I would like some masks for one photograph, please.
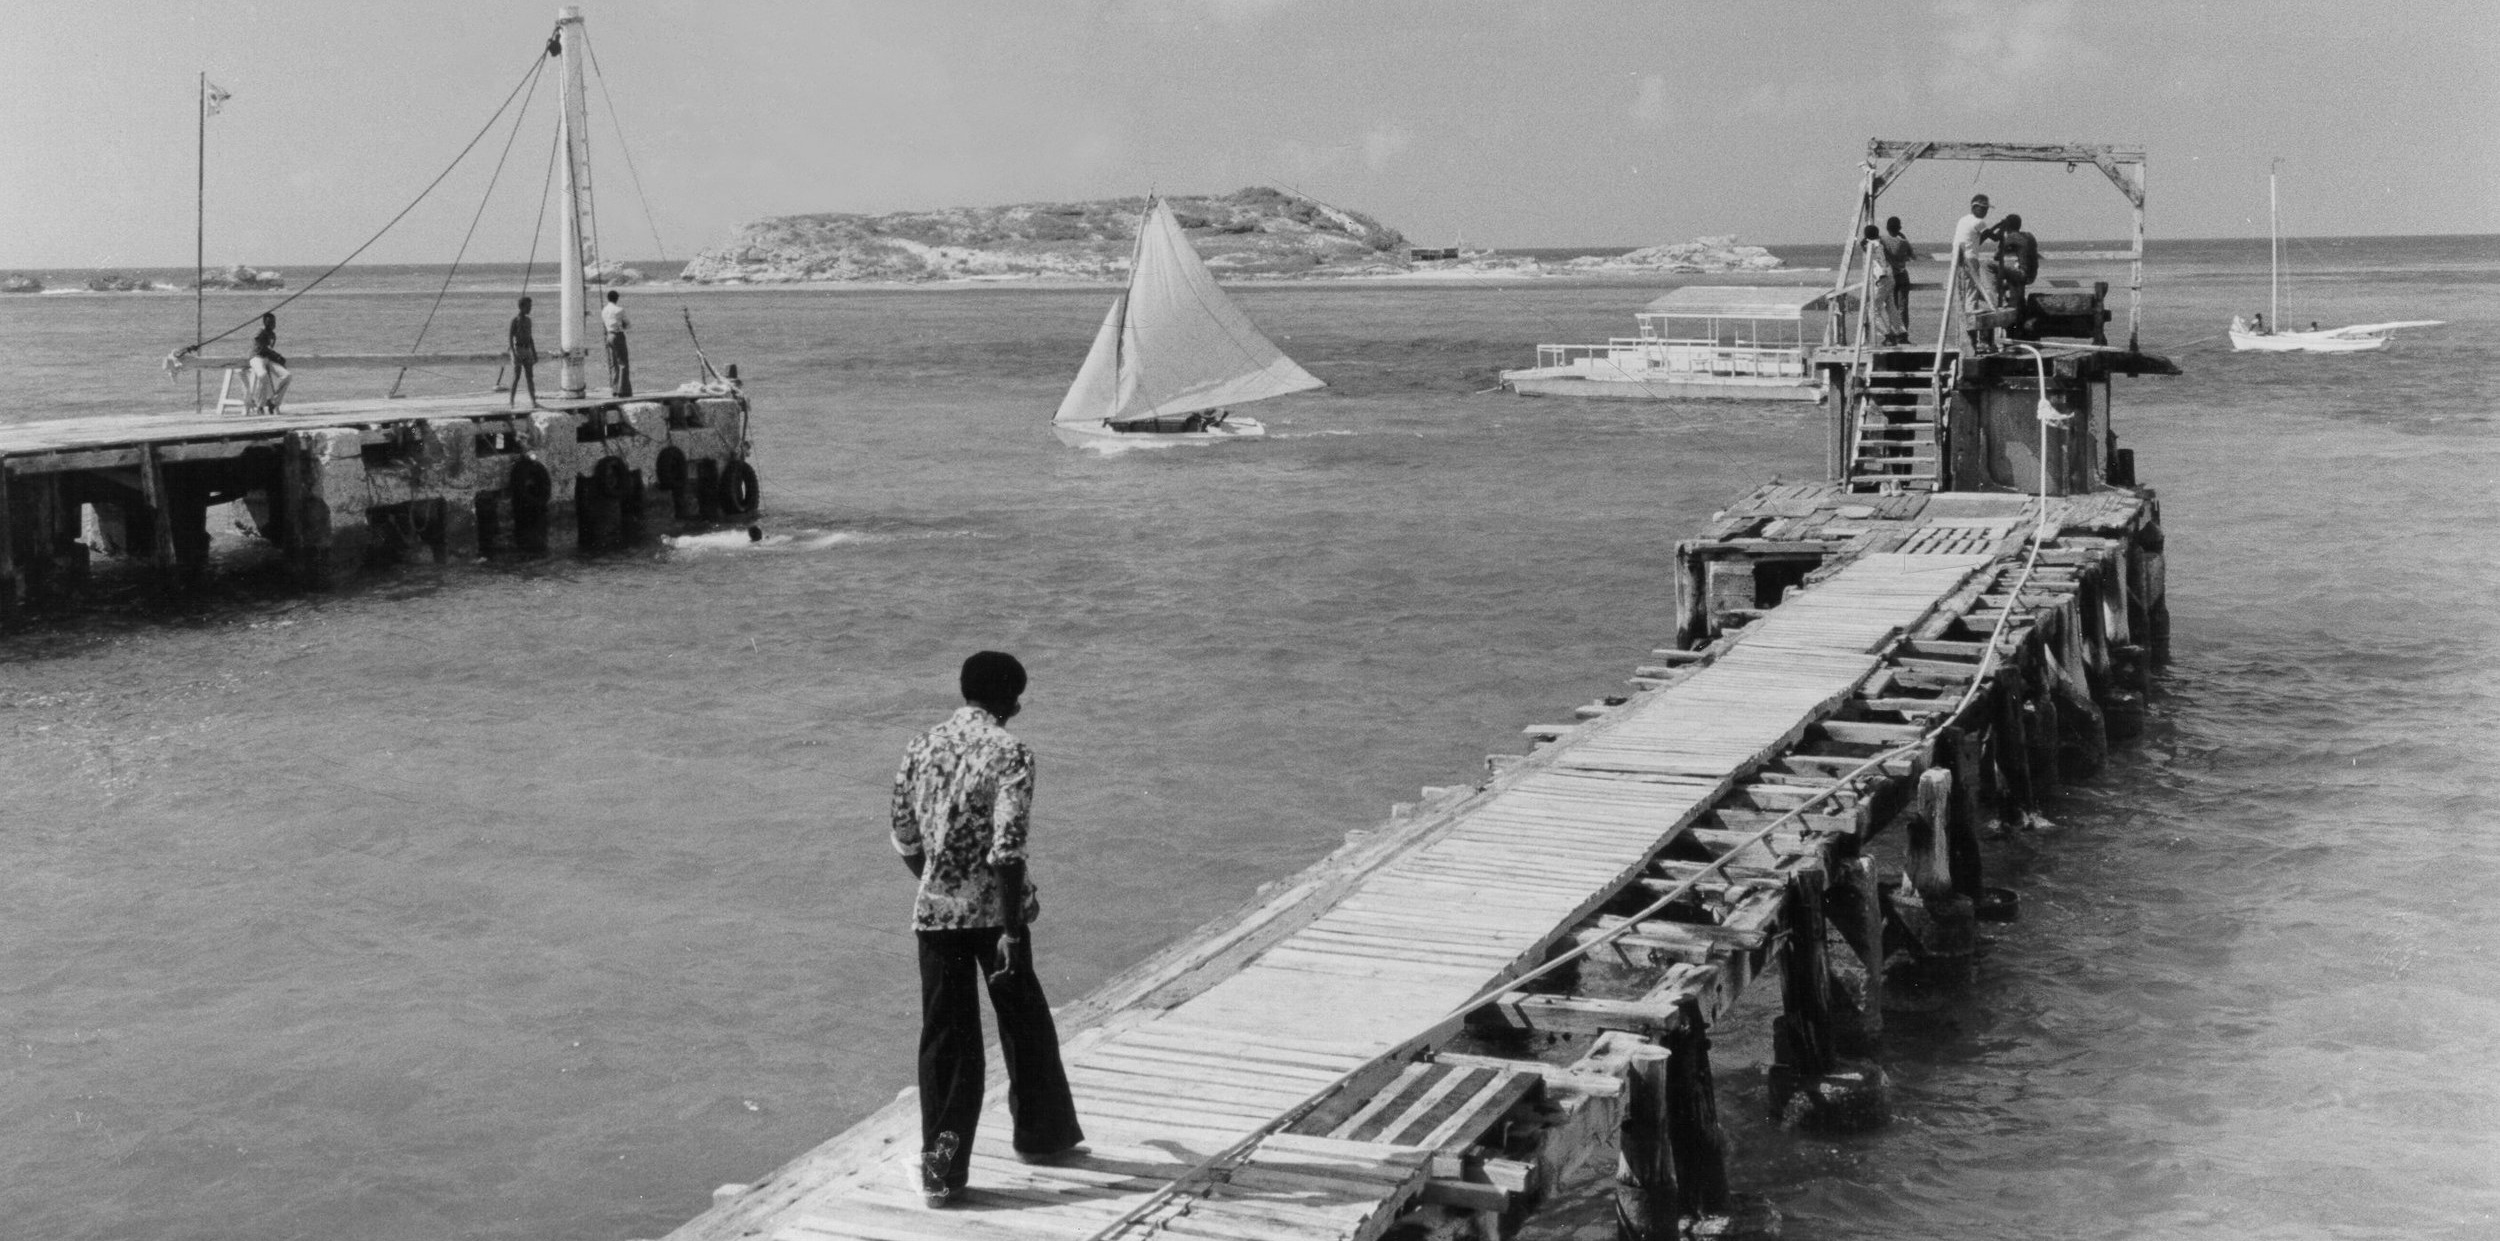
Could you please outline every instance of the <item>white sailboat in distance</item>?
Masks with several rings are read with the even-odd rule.
[[[1265,436],[1265,427],[1254,419],[1231,416],[1232,406],[1326,386],[1268,342],[1219,287],[1166,203],[1155,197],[1141,220],[1128,289],[1113,302],[1079,371],[1053,417],[1053,431],[1062,442],[1075,447],[1110,447],[1125,443],[1211,443]]]
[[[2282,331],[2280,308],[2280,246],[2277,180],[2281,159],[2274,160],[2269,172],[2270,263],[2270,305],[2266,319],[2253,324],[2235,315],[2228,329],[2234,351],[2343,353],[2384,350],[2388,345],[2388,333],[2398,329],[2441,325],[2445,321],[2396,321],[2300,331]]]

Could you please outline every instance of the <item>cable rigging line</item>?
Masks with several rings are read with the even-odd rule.
[[[636,166],[622,130],[619,115],[599,64],[595,48],[585,29],[582,33],[582,41],[601,92],[621,156],[625,163],[660,259],[666,261],[667,253]]]
[[[433,302],[408,351],[412,356],[420,349],[458,272],[488,205],[535,95],[535,86],[542,77],[546,61],[542,56],[534,64],[520,108],[515,113],[512,128],[500,152],[476,211]],[[396,397],[409,367],[402,366],[394,377],[387,396]]]
[[[346,256],[299,289],[267,308],[264,313],[273,313],[309,293],[376,243],[430,195],[485,137],[540,70],[544,54],[534,53],[530,67],[495,111],[461,150],[412,200],[369,238]],[[176,351],[175,357],[198,353],[208,345],[215,343],[253,326],[260,320],[256,315],[214,336],[199,340]]]

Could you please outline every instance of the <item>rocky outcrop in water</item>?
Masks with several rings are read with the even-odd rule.
[[[1613,257],[1586,257],[1570,260],[1561,266],[1570,273],[1718,273],[1773,270],[1782,267],[1782,261],[1763,247],[1740,245],[1735,235],[1699,237],[1692,241],[1646,247]]]
[[[204,273],[198,281],[198,288],[217,290],[247,290],[284,288],[286,282],[281,273],[273,270],[257,270],[242,264],[235,264],[224,270]]]
[[[681,278],[702,283],[777,283],[807,281],[925,281],[1025,277],[1107,282],[1125,280],[1145,199],[1126,198],[1074,203],[1036,203],[868,216],[836,213],[776,217],[745,225],[734,237],[695,256]],[[1165,196],[1178,220],[1211,269],[1224,278],[1396,274],[1406,269],[1402,234],[1368,216],[1262,186],[1222,196]]]
[[[22,274],[13,274],[0,281],[0,293],[40,293],[46,288],[40,279]]]

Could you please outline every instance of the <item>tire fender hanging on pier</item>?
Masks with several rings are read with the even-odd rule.
[[[536,461],[524,458],[513,463],[506,488],[515,507],[543,508],[553,500],[553,477],[544,465]]]
[[[760,483],[757,473],[748,461],[738,460],[727,463],[723,470],[720,486],[721,505],[726,512],[737,515],[753,514],[760,506]]]

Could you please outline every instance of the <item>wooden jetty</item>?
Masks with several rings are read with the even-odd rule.
[[[1847,1130],[1882,1124],[1887,1112],[1880,1043],[1887,990],[1957,987],[1974,973],[1979,920],[2011,916],[2013,894],[1987,885],[1988,843],[2139,728],[2168,627],[2160,506],[2134,476],[2108,419],[2112,375],[2175,372],[2166,360],[2102,343],[2097,290],[2090,306],[2026,318],[2049,333],[1999,342],[2011,319],[1948,312],[1934,350],[1871,347],[1842,320],[1815,359],[1834,385],[1829,479],[1756,487],[1677,548],[1673,639],[1633,672],[1626,692],[1579,708],[1571,722],[1527,727],[1531,752],[1490,758],[1480,783],[1438,790],[1059,1012],[1065,1058],[1092,1152],[1062,1166],[1016,1162],[1000,1096],[981,1122],[968,1201],[934,1212],[918,1201],[918,1106],[912,1092],[756,1183],[727,1185],[668,1241],[905,1241],[1181,1237],[1231,1241],[1509,1237],[1572,1177],[1611,1173],[1621,1238],[1761,1235],[1777,1222],[1731,1195],[1709,1036],[1758,977],[1778,979],[1768,1105],[1782,1122]]]
[[[1422,802],[1062,1011],[1065,1056],[1093,1153],[1067,1166],[1029,1167],[1011,1158],[1002,1099],[983,1121],[966,1205],[926,1212],[916,1196],[917,1104],[910,1094],[756,1184],[722,1186],[715,1206],[670,1241],[1104,1237],[1344,1238],[1498,1236],[1597,1153],[1618,1159],[1630,1236],[1673,1238],[1677,1218],[1731,1215],[1707,1034],[1760,973],[1782,977],[1775,1104],[1801,1122],[1856,1127],[1883,1115],[1877,1051],[1885,986],[1945,984],[1969,970],[1987,890],[1983,841],[2063,778],[2088,772],[2137,723],[2164,619],[2158,508],[2149,491],[2116,488],[2070,497],[1951,493],[1904,495],[1873,506],[1841,483],[1762,486],[1684,547],[1699,631],[1637,670],[1626,694],[1581,708],[1577,721],[1527,729],[1538,749],[1492,760],[1482,785],[1427,791]],[[1811,544],[1832,553],[1767,609],[1728,593],[1746,557],[1784,567]],[[1567,968],[1527,977],[1567,953]]]
[[[757,508],[756,479],[748,459],[747,400],[734,386],[718,384],[646,397],[557,399],[536,410],[506,408],[502,394],[310,403],[260,415],[172,414],[103,416],[0,425],[0,612],[74,594],[98,550],[151,562],[171,578],[196,575],[208,566],[207,512],[214,505],[241,502],[261,535],[282,549],[306,585],[328,586],[370,561],[421,555],[444,561],[503,550],[543,552],[566,537],[588,549],[636,537],[656,522],[741,515]]]

